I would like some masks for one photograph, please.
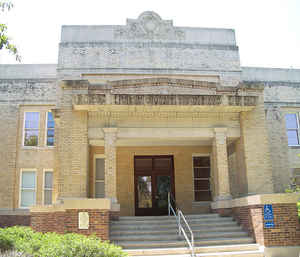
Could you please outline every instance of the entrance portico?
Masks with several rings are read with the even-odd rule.
[[[257,180],[253,185],[252,176],[260,169],[264,169],[264,178],[271,172],[269,168],[268,149],[256,149],[256,141],[252,135],[266,139],[263,110],[261,103],[262,91],[259,85],[243,85],[224,89],[214,82],[160,78],[147,79],[112,81],[107,88],[91,83],[87,80],[71,81],[61,81],[63,96],[61,109],[56,111],[61,132],[58,136],[69,137],[81,137],[72,141],[72,146],[62,143],[57,152],[60,163],[57,172],[57,188],[63,189],[56,192],[59,200],[69,196],[71,188],[73,197],[95,197],[95,173],[93,163],[95,153],[103,154],[104,162],[104,183],[96,184],[105,188],[97,190],[105,192],[104,197],[121,205],[121,215],[135,215],[139,212],[137,186],[135,186],[135,161],[137,156],[172,156],[174,163],[174,190],[176,199],[187,213],[209,211],[209,202],[196,200],[195,193],[199,184],[210,189],[213,202],[231,199],[233,192],[235,197],[249,193],[249,189],[259,186]],[[193,156],[210,156],[210,174],[206,181],[198,181],[193,168]],[[263,151],[264,161],[253,166],[249,157],[258,153]],[[272,192],[274,186],[270,185],[259,188],[261,192]],[[78,163],[81,167],[77,181],[73,167]],[[72,154],[71,166],[61,157]],[[156,190],[157,181],[152,181],[152,190]],[[68,125],[72,131],[67,135],[65,131]],[[230,154],[234,155],[233,161],[227,162]],[[88,155],[87,162],[81,162],[84,155]],[[157,196],[153,193],[151,197],[154,204]],[[67,172],[63,170],[68,166],[72,168]],[[83,191],[74,192],[76,186]],[[182,88],[189,89],[182,95]],[[242,184],[241,188],[237,190],[237,184]],[[65,175],[74,173],[71,177]],[[57,141],[64,142],[65,138]],[[247,147],[243,144],[247,140]]]

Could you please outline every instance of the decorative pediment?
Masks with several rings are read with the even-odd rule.
[[[121,26],[114,30],[114,37],[117,39],[143,39],[156,40],[154,39],[161,40],[185,40],[185,33],[184,31],[174,27],[172,20],[162,20],[160,16],[154,12],[150,11],[146,11],[141,14],[137,19],[127,19],[127,23],[126,26]]]

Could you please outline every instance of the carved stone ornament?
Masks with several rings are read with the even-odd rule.
[[[164,40],[162,39],[169,40],[185,40],[185,33],[184,31],[174,27],[172,20],[162,20],[160,16],[155,13],[150,11],[146,11],[141,14],[137,19],[127,19],[127,26],[121,26],[114,31],[114,37],[117,39],[153,39]]]

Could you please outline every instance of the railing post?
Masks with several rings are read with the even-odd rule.
[[[168,192],[168,216],[170,216],[170,192]]]
[[[181,216],[180,218],[181,211],[178,211],[178,224],[179,232],[179,236],[181,236]]]

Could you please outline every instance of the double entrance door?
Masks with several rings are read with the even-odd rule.
[[[135,156],[134,161],[134,169],[135,191],[135,215],[139,216],[156,215],[166,215],[168,212],[168,191],[175,195],[174,184],[174,167],[173,156]]]

